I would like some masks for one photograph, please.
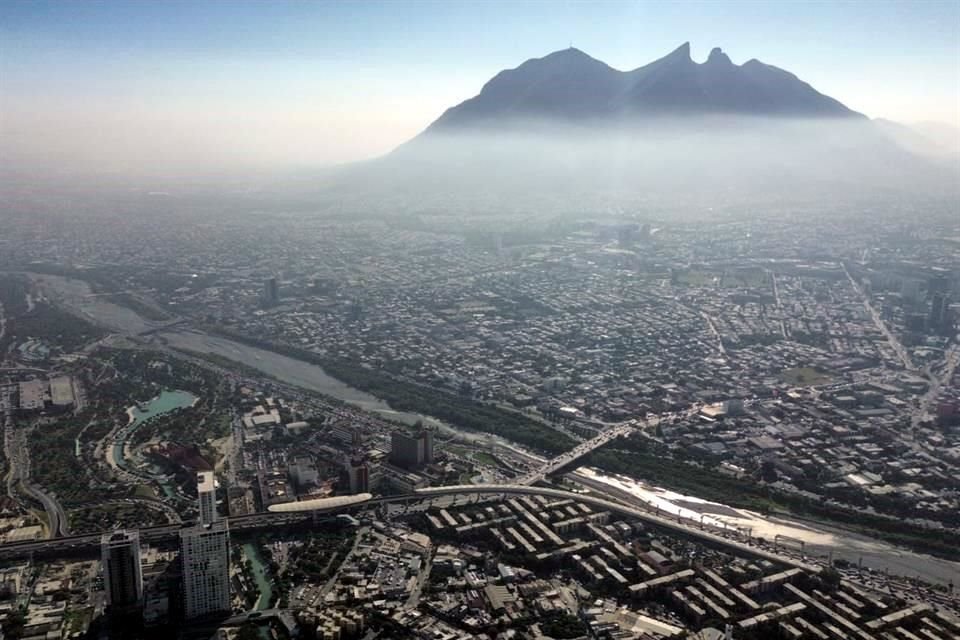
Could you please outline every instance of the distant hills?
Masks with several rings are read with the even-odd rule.
[[[945,124],[932,122],[925,122],[913,124],[906,124],[878,118],[873,120],[876,126],[891,139],[904,149],[917,155],[948,162],[960,160],[960,130]]]
[[[691,59],[689,43],[685,43],[668,55],[631,71],[619,71],[575,48],[554,52],[542,58],[528,60],[517,68],[500,72],[485,84],[478,95],[449,109],[427,129],[428,133],[460,129],[496,126],[512,120],[548,119],[591,124],[629,121],[637,118],[718,115],[789,117],[799,118],[865,118],[838,101],[821,93],[789,72],[753,59],[741,65],[734,64],[720,48],[714,48],[705,62],[698,64]]]

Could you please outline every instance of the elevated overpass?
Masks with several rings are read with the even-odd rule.
[[[590,440],[580,443],[573,449],[557,456],[536,470],[517,478],[514,484],[523,485],[530,485],[545,479],[551,474],[566,466],[612,440],[632,433],[636,427],[628,423],[613,427],[602,432]]]
[[[558,499],[568,499],[686,536],[696,538],[706,544],[728,548],[740,554],[763,559],[812,572],[819,572],[819,567],[723,537],[678,518],[674,519],[655,514],[609,499],[557,489],[519,484],[490,484],[486,485],[459,485],[418,489],[415,493],[381,497],[358,496],[360,499],[345,500],[341,497],[276,505],[268,512],[227,518],[230,530],[239,533],[307,523],[317,514],[332,514],[396,503],[419,502],[439,497],[483,495],[495,496],[524,495],[536,495]],[[29,557],[35,554],[51,557],[71,555],[95,556],[99,551],[100,533],[46,540],[15,543],[0,545],[0,560]],[[178,535],[181,525],[164,525],[140,530],[141,540],[148,543],[174,542]]]
[[[779,555],[702,529],[681,518],[670,518],[633,507],[621,502],[595,496],[558,489],[520,484],[482,484],[478,485],[456,485],[441,487],[429,487],[416,490],[413,494],[376,498],[360,502],[353,502],[351,506],[367,506],[403,502],[420,501],[430,498],[470,495],[508,496],[513,495],[533,495],[559,499],[567,499],[589,505],[603,511],[608,511],[683,535],[695,537],[708,544],[731,548],[742,554],[792,566],[813,572],[820,571],[816,566]],[[309,501],[301,503],[288,503],[270,508],[274,512],[290,513],[298,511],[303,512],[336,510],[337,506],[322,505],[323,501]]]
[[[177,318],[172,320],[164,322],[163,324],[147,329],[136,334],[136,337],[146,337],[176,328],[190,325],[190,320],[185,318]]]
[[[581,443],[571,450],[559,455],[552,459],[538,469],[515,479],[514,484],[530,485],[546,479],[549,476],[611,441],[621,437],[630,435],[636,431],[655,427],[663,420],[690,418],[701,410],[701,405],[697,404],[682,411],[657,415],[644,419],[631,420],[606,429],[590,440]]]
[[[430,496],[471,495],[483,494],[502,495],[537,495],[559,499],[568,499],[633,519],[683,535],[697,538],[711,545],[728,547],[744,555],[764,559],[816,573],[821,569],[814,565],[783,556],[740,542],[732,540],[683,522],[682,518],[672,519],[635,508],[623,503],[587,494],[583,494],[557,489],[524,485],[509,484],[507,485],[463,485],[443,487],[430,487],[417,490],[416,495],[425,497]],[[403,498],[409,500],[409,496],[397,496]]]

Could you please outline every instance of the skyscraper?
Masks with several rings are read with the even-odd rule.
[[[226,522],[221,520],[207,525],[199,525],[182,529],[180,535],[181,563],[183,578],[184,614],[185,619],[193,619],[216,613],[229,612],[231,608],[229,564],[229,530]]]
[[[940,293],[935,293],[933,297],[929,316],[928,325],[932,330],[939,331],[948,328],[949,322],[949,299],[946,294]]]
[[[420,432],[419,436],[422,440],[423,444],[423,463],[430,464],[434,462],[434,431],[430,429],[425,429]]]
[[[929,278],[928,281],[927,287],[930,294],[944,294],[950,292],[951,288],[951,282],[949,276],[944,273],[940,273]]]
[[[278,281],[276,277],[271,277],[265,281],[263,295],[265,304],[269,306],[278,304],[280,300],[280,293]]]
[[[215,477],[213,471],[205,471],[197,473],[197,482],[198,504],[199,511],[198,520],[198,524],[203,525],[213,524],[218,518],[216,500]]]
[[[901,296],[904,302],[910,303],[914,303],[920,300],[920,289],[921,281],[913,278],[904,278],[901,282]]]
[[[104,581],[107,606],[116,609],[127,608],[138,605],[143,595],[142,572],[140,556],[139,532],[120,530],[103,534],[101,538],[101,553],[104,575]]]
[[[365,461],[361,459],[352,459],[347,462],[345,469],[347,476],[349,490],[351,494],[364,493],[369,492],[369,469]]]
[[[393,432],[391,438],[391,448],[390,461],[396,465],[407,469],[411,469],[434,462],[434,431],[427,429],[420,429],[417,433],[411,436],[401,432]]]
[[[409,469],[423,465],[423,448],[421,439],[398,431],[391,434],[391,446],[390,461],[398,466]]]

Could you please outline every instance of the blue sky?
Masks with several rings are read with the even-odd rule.
[[[420,131],[446,107],[472,96],[496,72],[571,44],[619,69],[636,68],[690,40],[694,59],[702,61],[713,46],[721,46],[737,64],[753,57],[792,71],[818,89],[871,116],[905,121],[939,120],[960,126],[960,4],[957,0],[829,2],[645,2],[332,2],[136,1],[4,2],[0,2],[0,128],[19,147],[64,161],[84,159],[95,145],[103,162],[127,162],[129,154],[150,152],[157,162],[172,161],[178,152],[195,154],[205,162],[313,164],[347,161],[383,153]]]

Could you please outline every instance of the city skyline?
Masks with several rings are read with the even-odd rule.
[[[0,524],[0,638],[219,639],[667,640],[955,639],[960,630],[960,1],[523,0],[395,1],[181,0],[0,1]]]

